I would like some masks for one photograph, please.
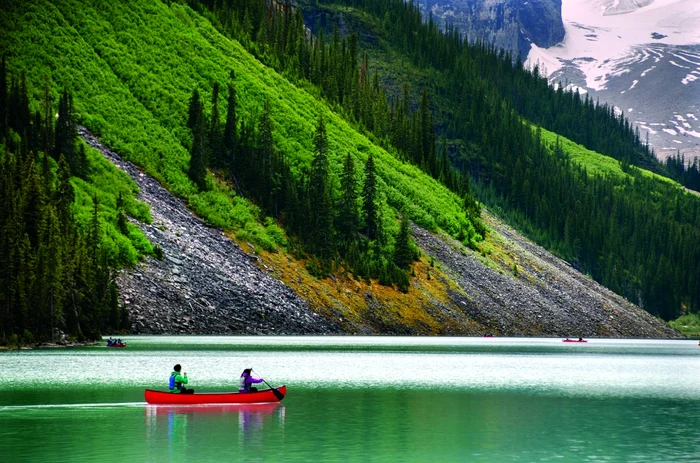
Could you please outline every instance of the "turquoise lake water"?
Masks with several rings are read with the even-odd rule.
[[[6,462],[109,462],[295,462],[312,461],[335,462],[532,462],[555,461],[598,462],[700,462],[700,348],[696,341],[592,340],[584,344],[566,344],[557,339],[353,337],[125,337],[126,349],[109,349],[102,346],[0,353],[0,454]],[[191,387],[200,392],[235,390],[241,369],[251,367],[273,385],[288,384],[288,395],[281,404],[184,407],[146,405],[143,396],[144,388],[165,388],[174,363],[180,363],[188,373]]]

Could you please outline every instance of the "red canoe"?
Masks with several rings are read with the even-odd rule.
[[[122,343],[118,344],[115,344],[107,345],[107,347],[116,348],[122,348],[126,347],[126,343]]]
[[[281,397],[276,396],[272,389],[255,392],[245,393],[204,393],[182,394],[151,390],[145,390],[145,399],[148,404],[183,405],[224,404],[270,403],[282,400],[286,394],[286,386],[283,385],[275,389]]]
[[[575,340],[565,339],[561,341],[567,343],[584,343],[588,341],[586,340]]]

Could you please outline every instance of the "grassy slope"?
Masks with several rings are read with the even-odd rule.
[[[230,70],[236,71],[240,110],[246,118],[258,114],[266,97],[271,101],[276,147],[285,152],[294,170],[310,165],[312,137],[318,115],[323,114],[327,121],[333,168],[338,172],[344,154],[349,151],[362,163],[371,152],[377,160],[381,191],[391,206],[406,206],[412,219],[431,230],[439,227],[453,234],[468,226],[457,197],[416,168],[402,163],[372,143],[320,102],[256,60],[237,43],[224,38],[207,22],[186,7],[174,4],[171,8],[159,1],[104,2],[82,2],[62,0],[54,2],[39,1],[22,7],[27,13],[21,18],[10,13],[0,23],[3,33],[1,42],[15,55],[10,61],[10,67],[26,69],[29,76],[41,76],[52,69],[53,80],[74,90],[81,120],[113,148],[165,183],[168,188],[187,199],[201,216],[225,228],[245,228],[249,219],[235,220],[242,214],[254,219],[255,208],[234,203],[229,192],[196,193],[186,176],[188,134],[184,126],[187,103],[193,87],[198,86],[208,101],[212,82],[227,83]],[[395,229],[392,213],[386,210],[387,227]],[[36,94],[41,89],[39,78],[30,85]]]
[[[87,227],[92,219],[93,207],[93,197],[97,197],[99,204],[98,214],[102,233],[102,245],[112,262],[135,264],[140,255],[153,253],[153,247],[141,230],[133,224],[127,224],[129,234],[125,235],[116,227],[117,215],[117,198],[121,192],[124,203],[124,209],[127,215],[145,223],[151,223],[150,208],[144,203],[137,200],[138,188],[135,182],[124,172],[120,170],[108,161],[96,150],[88,147],[86,151],[90,167],[90,172],[86,180],[73,177],[72,182],[75,192],[75,201],[73,209],[77,221],[82,227]]]
[[[682,315],[677,319],[670,322],[669,321],[669,325],[684,334],[685,336],[697,338],[700,337],[700,314],[689,314],[687,315]]]
[[[558,139],[563,151],[567,153],[572,161],[586,168],[588,173],[594,175],[608,175],[618,178],[632,178],[632,176],[622,170],[620,164],[616,159],[600,154],[557,134],[541,128],[542,139],[550,148],[554,147]],[[682,188],[680,184],[668,178],[644,169],[638,169],[643,175],[665,184],[672,185]]]

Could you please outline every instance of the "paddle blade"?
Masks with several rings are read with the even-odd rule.
[[[276,398],[281,401],[281,400],[285,397],[283,393],[277,389],[273,388],[271,388],[272,391]]]

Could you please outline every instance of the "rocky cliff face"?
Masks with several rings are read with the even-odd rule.
[[[527,57],[532,43],[544,48],[555,45],[563,40],[565,35],[561,12],[561,0],[419,0],[426,13],[431,12],[435,20],[441,25],[452,24],[471,40],[483,40],[511,52],[515,58],[519,52],[523,60]]]
[[[303,279],[299,271],[286,269],[278,262],[291,259],[265,260],[245,252],[221,231],[208,226],[189,212],[183,203],[134,166],[100,144],[96,138],[81,128],[82,138],[131,176],[140,187],[140,199],[151,206],[152,224],[138,224],[152,242],[163,250],[163,259],[147,258],[135,268],[123,271],[119,277],[120,302],[129,309],[133,333],[172,334],[420,334],[533,336],[681,337],[677,331],[599,285],[486,213],[485,220],[492,231],[488,241],[489,251],[479,254],[444,236],[437,236],[414,226],[414,238],[425,254],[415,266],[408,295],[391,288],[349,279],[350,287],[341,285],[340,276],[323,280]]]

